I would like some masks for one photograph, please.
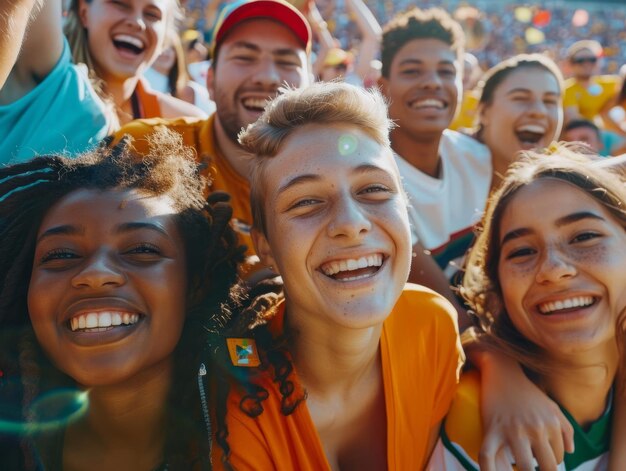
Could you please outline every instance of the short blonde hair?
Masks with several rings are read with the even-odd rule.
[[[378,90],[368,90],[340,82],[320,82],[303,89],[288,89],[268,105],[262,116],[239,135],[239,142],[244,149],[255,156],[250,179],[253,226],[267,236],[264,204],[265,188],[263,175],[267,159],[276,155],[280,150],[285,140],[298,129],[309,124],[331,125],[336,124],[347,124],[357,127],[381,145],[390,147],[389,132],[392,126],[387,114],[387,104]]]

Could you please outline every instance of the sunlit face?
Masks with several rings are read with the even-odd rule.
[[[431,134],[439,134],[448,127],[454,117],[460,95],[462,78],[462,66],[451,46],[438,39],[413,39],[399,49],[392,61],[388,78],[382,77],[379,82],[383,92],[390,101],[389,111],[390,117],[400,126],[393,131],[419,136]]]
[[[491,151],[495,168],[503,172],[516,158],[519,151],[548,146],[559,134],[563,115],[561,100],[561,92],[558,81],[552,73],[541,67],[522,67],[511,72],[499,85],[494,92],[492,102],[479,109],[480,122],[482,126],[482,139]]]
[[[550,353],[556,356],[585,352],[614,341],[617,315],[626,308],[626,281],[624,275],[626,260],[626,230],[607,209],[581,189],[561,180],[544,178],[519,190],[505,209],[499,229],[501,247],[498,273],[506,309],[513,323],[524,336]]]
[[[72,192],[54,205],[48,212],[39,228],[28,295],[28,305],[31,321],[37,338],[46,354],[58,368],[84,386],[116,384],[151,368],[159,368],[168,361],[179,339],[184,322],[187,287],[185,254],[183,241],[175,222],[173,203],[166,197],[145,196],[134,191],[100,191],[83,189]]]
[[[395,162],[388,147],[381,145],[352,125],[307,125],[298,130],[287,139],[276,156],[268,159],[263,175],[267,221],[267,238],[254,233],[257,251],[265,263],[273,266],[283,276],[289,315],[328,325],[338,325],[353,328],[368,327],[382,323],[391,311],[407,279],[411,255],[411,246],[406,203]]]
[[[236,142],[238,133],[249,124],[255,122],[262,113],[268,100],[273,99],[278,93],[278,89],[286,84],[299,88],[308,84],[308,65],[306,52],[296,36],[291,30],[275,21],[267,19],[254,19],[243,22],[228,33],[220,45],[217,57],[217,63],[208,71],[207,86],[216,104],[218,123],[230,139]]]
[[[98,76],[104,80],[120,80],[140,76],[152,63],[160,53],[165,40],[168,24],[168,15],[171,15],[172,0],[90,0],[79,0],[79,12],[82,24],[87,31],[88,45]]]

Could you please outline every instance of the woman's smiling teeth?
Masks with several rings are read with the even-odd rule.
[[[70,319],[70,326],[72,331],[105,328],[115,326],[136,324],[140,318],[139,314],[132,314],[127,312],[109,311],[105,311],[101,312],[92,312],[79,315]]]
[[[515,133],[520,141],[526,144],[531,145],[535,145],[545,136],[546,132],[546,128],[540,125],[530,124],[520,126],[515,129]]]
[[[351,281],[359,279],[366,278],[375,274],[382,265],[383,261],[383,254],[371,254],[373,255],[364,256],[357,259],[352,259],[336,260],[323,264],[320,268],[325,275],[339,281]]]
[[[135,54],[139,54],[143,51],[145,47],[143,42],[139,39],[129,35],[123,34],[118,34],[113,37],[113,41],[116,47],[128,50]]]
[[[588,307],[594,303],[594,298],[590,296],[578,296],[580,297],[575,297],[552,302],[543,303],[538,306],[538,310],[543,314],[550,314],[567,309]]]

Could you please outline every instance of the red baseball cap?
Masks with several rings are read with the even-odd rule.
[[[245,20],[261,18],[267,18],[272,19],[287,27],[294,33],[308,53],[311,47],[312,32],[306,19],[299,10],[287,2],[280,0],[240,0],[227,5],[223,8],[216,21],[210,48],[212,57],[224,38],[232,29]]]

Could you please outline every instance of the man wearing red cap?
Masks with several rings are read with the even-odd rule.
[[[134,137],[133,146],[141,154],[148,152],[148,142],[144,138],[161,125],[181,134],[185,145],[194,148],[203,173],[210,178],[209,191],[227,191],[230,195],[233,208],[233,225],[248,248],[248,256],[255,255],[249,233],[251,218],[248,177],[250,156],[243,151],[236,139],[241,129],[256,121],[263,111],[267,102],[276,96],[280,87],[286,85],[299,88],[308,85],[310,78],[309,55],[311,43],[311,31],[306,19],[296,8],[281,0],[242,0],[226,6],[216,21],[211,49],[212,64],[207,77],[207,86],[216,105],[216,112],[206,120],[182,118],[172,120],[158,119],[134,121],[123,127],[115,135],[115,142],[128,134]]]

